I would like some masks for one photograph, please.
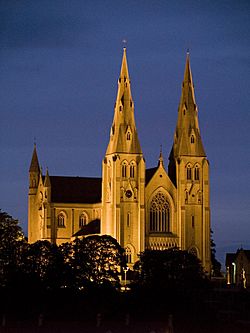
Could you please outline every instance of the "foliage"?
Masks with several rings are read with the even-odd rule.
[[[64,261],[68,271],[70,268],[73,273],[75,287],[81,288],[91,283],[99,285],[112,282],[117,284],[119,281],[119,269],[123,262],[124,255],[124,251],[116,240],[110,236],[105,235],[103,236],[96,236],[91,236],[81,239],[77,239],[71,244],[66,243],[61,246],[60,249],[64,256]]]
[[[21,255],[22,249],[25,243],[26,243],[24,235],[21,228],[18,224],[18,220],[13,219],[12,217],[5,212],[0,211],[0,285],[5,286],[12,275],[17,271],[19,266],[21,262]]]
[[[30,282],[34,286],[38,287],[55,288],[61,287],[62,283],[62,279],[64,270],[64,261],[62,255],[58,249],[57,245],[53,244],[48,241],[44,240],[45,241],[38,241],[32,244],[27,244],[22,254],[22,260],[21,271],[23,279]]]
[[[152,250],[147,250],[140,254],[140,260],[136,263],[134,268],[137,272],[136,285],[154,290],[158,289],[162,291],[173,290],[183,291],[189,289],[196,289],[202,287],[206,282],[205,274],[198,258],[192,254],[186,251],[182,251],[175,248],[162,251]]]
[[[216,258],[216,245],[212,237],[213,232],[214,231],[210,230],[211,235],[210,239],[211,255],[211,275],[215,277],[220,277],[222,276],[221,269],[221,264]]]

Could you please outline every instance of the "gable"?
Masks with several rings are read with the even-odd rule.
[[[152,170],[149,175],[151,176],[151,177],[146,184],[145,191],[145,197],[146,203],[148,202],[156,190],[161,188],[165,190],[171,198],[173,200],[171,200],[174,206],[175,206],[176,200],[176,188],[170,179],[162,163],[156,168],[150,170]]]

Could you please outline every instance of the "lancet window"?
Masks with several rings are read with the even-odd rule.
[[[188,165],[186,170],[187,176],[187,180],[191,180],[192,178],[192,170],[190,165]]]
[[[194,178],[195,180],[199,180],[200,176],[199,168],[196,164],[194,171]]]
[[[61,212],[58,216],[57,220],[58,226],[59,227],[65,227],[65,221],[66,219],[64,214],[62,213]]]
[[[130,166],[130,178],[135,178],[135,166],[136,165],[132,164]]]
[[[127,165],[128,164],[124,163],[122,165],[122,177],[125,178],[127,177]]]
[[[150,211],[150,232],[169,232],[170,230],[170,209],[169,204],[166,197],[162,192],[158,192],[154,197],[152,201],[151,200]]]
[[[80,228],[86,225],[88,221],[88,218],[86,213],[82,213],[79,217],[79,226]]]
[[[131,263],[132,261],[132,252],[130,248],[128,247],[126,247],[125,252],[126,257],[126,261],[127,263]]]

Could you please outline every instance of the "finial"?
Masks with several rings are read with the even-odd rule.
[[[187,55],[191,54],[190,53],[190,49],[188,47],[187,49]]]
[[[163,165],[163,161],[162,150],[162,145],[160,145],[160,151],[159,160],[159,164],[157,165]]]
[[[34,145],[36,148],[36,137],[34,135]]]

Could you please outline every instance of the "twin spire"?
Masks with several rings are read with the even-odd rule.
[[[128,68],[126,52],[126,48],[124,46],[120,75],[118,81],[118,88],[116,101],[114,111],[114,116],[110,134],[110,140],[107,148],[106,155],[111,154],[119,153],[142,154],[135,123],[134,114],[134,104],[131,92],[131,86]],[[170,158],[176,158],[182,155],[191,156],[206,156],[201,139],[198,121],[198,112],[196,104],[191,70],[189,52],[187,54],[182,91],[178,112],[178,119],[175,134],[174,142]],[[29,171],[32,172],[40,172],[39,164],[35,144]],[[159,162],[162,163],[162,155],[161,153]]]
[[[121,69],[118,84],[118,89],[115,107],[114,117],[111,129],[110,140],[106,154],[121,153],[129,153],[142,154],[140,145],[137,134],[134,116],[134,104],[132,98],[129,74],[126,53],[126,48],[124,48]],[[186,61],[183,84],[178,113],[178,119],[175,134],[174,143],[171,155],[175,157],[175,158],[182,155],[191,156],[206,156],[201,139],[198,121],[198,111],[195,100],[194,88],[191,70],[189,51],[187,54]]]
[[[131,90],[131,86],[128,69],[126,52],[126,48],[124,48],[121,68],[120,75],[118,81],[118,88],[116,101],[114,111],[114,116],[110,134],[110,139],[106,153],[106,155],[117,153],[142,154],[135,123],[134,114],[134,103],[132,97]]]
[[[176,128],[175,132],[173,148],[171,153],[172,157],[187,156],[206,156],[201,139],[199,126],[198,121],[198,111],[197,106],[195,100],[194,88],[191,70],[189,53],[187,53],[183,84],[182,85],[182,92],[178,112],[178,119]]]

